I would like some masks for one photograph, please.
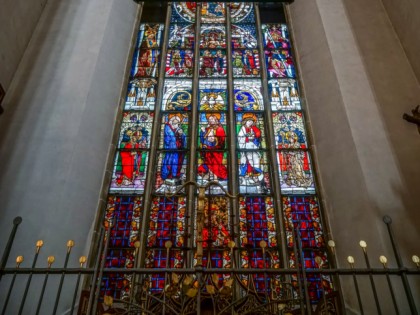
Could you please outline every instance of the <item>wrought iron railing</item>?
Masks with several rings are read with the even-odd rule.
[[[200,265],[187,269],[167,268],[156,269],[144,268],[105,268],[99,254],[92,267],[85,267],[86,257],[79,257],[79,268],[70,268],[68,265],[74,242],[68,241],[63,267],[54,267],[55,257],[49,255],[45,269],[36,267],[39,254],[44,244],[43,240],[36,242],[35,253],[30,267],[24,267],[25,263],[23,256],[17,256],[15,268],[6,268],[15,235],[22,220],[19,216],[13,221],[14,225],[0,263],[0,289],[5,297],[0,303],[1,314],[50,314],[57,314],[59,305],[68,307],[65,314],[346,314],[346,309],[343,300],[343,290],[340,283],[350,280],[352,293],[356,296],[355,303],[359,314],[370,314],[365,305],[371,303],[378,314],[404,314],[401,305],[412,314],[418,314],[416,303],[420,298],[417,291],[411,289],[409,278],[420,276],[420,259],[415,254],[412,258],[414,268],[408,268],[403,265],[391,227],[391,219],[386,216],[383,220],[386,225],[398,268],[388,268],[386,256],[379,257],[384,268],[372,268],[365,241],[360,241],[366,268],[355,268],[354,257],[347,258],[350,268],[322,269],[322,261],[319,269],[308,269],[299,264],[297,269],[257,268],[239,268],[237,262],[233,261],[230,268],[207,268]],[[305,293],[306,277],[310,274],[334,279],[334,288],[323,286],[321,299],[312,302]],[[117,274],[130,280],[129,289],[117,298],[109,296],[103,290],[102,277]],[[151,290],[150,278],[157,274],[163,275],[164,287],[159,291]],[[28,302],[28,292],[33,285],[33,277],[37,277],[36,290],[30,296],[32,306],[29,312],[25,306]],[[255,274],[260,275],[265,283],[263,290],[255,288]],[[373,277],[385,279],[387,286],[378,288]],[[385,299],[389,300],[391,295],[393,310],[383,309]],[[400,278],[403,289],[397,291],[395,278]],[[172,244],[167,241],[166,252],[168,259],[172,248]],[[329,240],[330,251],[335,255],[335,243]],[[104,254],[106,247],[102,241],[98,251]],[[230,249],[234,258],[235,244],[230,243]],[[266,244],[262,241],[260,245],[264,256]],[[381,294],[385,289],[389,295]],[[106,231],[102,230],[102,239]],[[368,289],[370,294],[363,294]],[[300,283],[296,283],[296,279],[300,279]]]

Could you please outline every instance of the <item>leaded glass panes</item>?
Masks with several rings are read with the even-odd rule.
[[[276,112],[272,114],[276,147],[279,149],[303,148],[307,148],[306,134],[303,119],[301,112]]]
[[[290,44],[287,27],[285,24],[263,24],[262,29],[264,41],[264,48],[271,49],[277,49],[290,48]]]
[[[162,268],[183,268],[201,265],[206,268],[231,268],[235,251],[229,248],[229,241],[235,241],[240,259],[237,268],[287,268],[302,265],[308,268],[318,268],[314,257],[321,256],[323,268],[328,266],[324,237],[310,156],[310,145],[305,126],[287,26],[280,22],[260,25],[256,21],[257,6],[251,3],[196,2],[172,2],[170,25],[147,23],[140,24],[129,80],[109,192],[110,196],[104,223],[110,234],[108,251],[104,257],[105,267],[131,268],[138,265],[156,269],[156,273],[147,276],[144,284],[151,294],[162,294],[167,280]],[[244,289],[247,285],[264,298],[282,297],[284,277],[280,274],[267,277],[263,273],[238,275]],[[131,277],[115,273],[104,276],[102,293],[124,299],[131,290]],[[329,291],[333,285],[330,278],[307,272],[310,299],[314,304],[321,296],[323,288]],[[211,280],[208,276],[202,284],[221,286],[234,278],[229,274],[217,273]],[[181,185],[194,181],[198,186],[211,185],[206,188],[203,209],[199,209],[198,189]],[[198,226],[203,227],[202,242],[197,244]],[[146,219],[147,230],[139,231],[141,219]],[[285,229],[280,235],[279,218],[283,218]],[[203,211],[203,222],[198,225],[198,211]],[[289,266],[280,266],[281,257],[289,261]],[[234,201],[227,197],[226,191],[239,197]],[[296,274],[291,276],[293,286],[298,287]],[[134,250],[134,242],[140,241],[140,251]],[[198,256],[200,244],[204,246],[203,257]],[[248,291],[239,288],[239,295],[246,295]],[[283,241],[287,252],[279,252]],[[145,256],[143,261],[138,261],[138,252]],[[302,242],[296,243],[296,231]],[[193,277],[194,285],[198,285],[198,277]],[[203,294],[211,293],[203,286]],[[170,198],[167,193],[177,193]],[[165,73],[161,79],[158,73]]]
[[[253,248],[259,248],[261,240],[267,242],[268,247],[275,247],[277,243],[276,239],[276,235],[275,212],[272,197],[241,197],[239,200],[240,210],[239,214],[240,221],[239,226],[241,243],[241,247],[245,247],[249,246]]]
[[[199,67],[200,65],[199,71],[200,77],[225,77],[227,74],[226,58],[226,54],[225,50],[213,50],[208,49],[200,51],[200,62]]]
[[[232,57],[233,73],[235,77],[258,77],[260,74],[260,70],[259,55],[258,50],[254,49],[255,50],[248,49],[246,50],[234,50],[232,53]]]
[[[226,48],[226,29],[224,25],[214,24],[205,24],[201,25],[200,36],[200,48],[208,48],[212,49],[219,48]]]
[[[302,150],[283,150],[278,153],[278,160],[280,168],[280,176],[281,190],[283,194],[311,194],[315,193],[315,186],[312,174],[312,168],[309,156],[309,152]]]
[[[160,47],[161,43],[162,36],[163,26],[162,24],[141,24],[140,28],[139,37],[139,46],[142,48],[155,48]]]
[[[268,91],[269,97],[271,104],[272,110],[300,110],[301,106],[299,94],[297,86],[297,82],[293,79],[285,79],[281,80],[277,79],[273,79],[268,81]]]
[[[187,111],[191,109],[192,95],[192,82],[189,80],[165,80],[165,84],[164,88],[162,106],[162,110],[169,111]]]
[[[234,79],[234,107],[235,111],[259,111],[264,109],[261,80],[257,79],[249,80],[242,80]]]
[[[202,23],[224,23],[226,19],[226,12],[225,3],[221,2],[202,2],[201,15],[201,19]]]
[[[182,247],[184,243],[185,231],[186,202],[185,197],[175,197],[171,198],[161,197],[155,197],[152,201],[152,205],[150,213],[150,217],[148,233],[148,247],[157,247],[164,248],[166,241],[171,241],[175,247]]]
[[[295,78],[295,72],[294,63],[290,55],[290,51],[286,49],[282,50],[266,50],[265,53],[268,76],[271,78]]]
[[[242,24],[238,25],[232,25],[232,47],[233,49],[237,49],[241,48],[244,49],[248,49],[257,48],[256,31],[255,25],[251,24]]]
[[[166,77],[192,77],[193,67],[193,50],[174,49],[170,49],[167,53],[166,60],[166,66],[165,70],[166,74]]]
[[[134,59],[131,74],[132,78],[154,77],[158,77],[158,70],[160,62],[160,49],[138,49],[134,55]]]
[[[195,22],[196,3],[194,2],[176,2],[172,7],[171,21],[172,23],[177,22],[177,23],[188,22]]]
[[[229,202],[226,197],[218,196],[213,196],[205,199],[204,210],[203,244],[203,248],[227,248],[228,243],[232,238],[230,229],[231,227],[230,217]],[[197,229],[197,226],[194,227]]]
[[[118,145],[119,148],[123,150],[134,149],[140,149],[149,148],[150,144],[150,137],[154,114],[149,112],[124,112],[123,117]]]
[[[172,24],[170,27],[170,33],[168,43],[168,48],[187,49],[193,49],[194,47],[195,40],[194,36],[195,28],[193,24]]]
[[[227,109],[227,84],[225,80],[201,80],[199,84],[199,111],[223,111]]]
[[[157,79],[133,79],[128,85],[128,89],[124,110],[153,110],[156,103],[156,95]]]
[[[232,23],[255,23],[255,12],[252,3],[248,2],[232,2],[231,4],[230,2],[231,12],[231,19]]]

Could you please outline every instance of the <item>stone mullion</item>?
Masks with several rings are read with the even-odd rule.
[[[187,182],[196,182],[196,161],[198,117],[198,101],[199,79],[200,39],[201,13],[201,3],[197,3],[196,12],[194,51],[194,66],[192,86],[192,101],[191,106],[190,133],[190,147],[187,171]],[[194,238],[195,202],[196,189],[194,185],[189,185],[187,189],[187,209],[188,213],[187,218],[188,222],[187,224],[188,228],[187,233],[188,234],[187,241],[188,252],[187,253],[186,263],[187,267],[191,267],[193,262]]]
[[[157,150],[159,145],[158,141],[161,124],[161,103],[163,96],[163,92],[165,72],[167,45],[169,34],[169,28],[171,16],[171,2],[168,2],[167,7],[167,13],[164,28],[164,34],[160,54],[160,66],[158,75],[157,98],[156,96],[154,121],[151,134],[149,160],[146,177],[146,183],[144,193],[144,197],[142,219],[141,227],[139,231],[140,237],[139,259],[135,267],[144,267],[146,250],[146,246],[148,234],[150,217],[150,212],[154,183],[153,179],[157,162]]]
[[[229,145],[228,147],[229,161],[228,169],[229,169],[228,185],[230,194],[237,196],[238,194],[238,165],[236,149],[236,138],[234,102],[233,70],[232,59],[232,42],[230,10],[230,5],[226,3],[226,49],[227,73],[228,82],[227,80],[228,102],[228,112],[227,116],[228,118],[227,124],[229,137],[228,141]],[[240,247],[239,221],[239,207],[238,198],[233,198],[230,203],[231,223],[231,233],[233,233],[232,238],[235,242],[237,247]],[[239,261],[239,254],[237,253],[236,261]]]
[[[282,204],[279,167],[276,162],[275,164],[277,152],[275,146],[275,138],[272,117],[271,105],[269,100],[267,88],[268,87],[267,70],[265,59],[265,54],[263,44],[263,38],[261,28],[261,22],[259,12],[259,7],[257,3],[254,3],[254,7],[256,19],[256,23],[257,39],[260,58],[261,76],[263,91],[264,113],[265,123],[267,134],[266,132],[268,151],[268,160],[271,162],[269,166],[271,170],[271,180],[274,203],[278,215],[275,216],[277,228],[277,241],[281,249],[280,256],[282,259],[282,264],[284,268],[288,268],[287,249],[286,243],[287,239],[285,233],[284,216]]]

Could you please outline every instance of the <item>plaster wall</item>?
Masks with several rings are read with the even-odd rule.
[[[10,83],[28,44],[38,21],[46,4],[47,0],[36,0],[32,1],[22,0],[4,0],[1,2],[0,19],[0,83],[6,91],[9,87]]]
[[[406,0],[402,1],[396,0],[382,0],[384,6],[391,22],[396,32],[414,71],[418,81],[420,81],[420,58],[419,60],[420,52],[420,2],[416,0]]]
[[[290,7],[290,13],[308,114],[312,128],[315,157],[318,167],[318,175],[321,185],[325,213],[329,221],[330,237],[337,242],[337,264],[346,268],[346,257],[353,254],[360,267],[364,266],[362,252],[357,242],[362,239],[367,241],[373,267],[382,267],[376,257],[383,254],[389,257],[391,267],[396,265],[382,216],[389,215],[394,219],[393,225],[402,254],[407,265],[411,256],[418,248],[416,240],[419,236],[418,226],[420,219],[418,214],[419,202],[415,197],[415,192],[420,183],[417,175],[420,170],[415,160],[420,154],[419,138],[415,126],[406,124],[401,118],[404,107],[401,102],[415,99],[419,94],[419,87],[408,60],[389,21],[380,1],[363,1],[296,0]],[[358,311],[353,284],[344,279],[345,299],[349,311]],[[361,279],[366,313],[376,312],[368,282]],[[383,290],[383,310],[393,311],[389,292]],[[404,295],[400,300],[400,311],[409,312]],[[386,283],[379,279],[375,279],[377,287],[386,288]],[[399,71],[388,72],[390,64]],[[404,292],[399,286],[396,292]],[[398,44],[389,45],[390,41]]]
[[[0,196],[1,203],[0,220],[0,250],[4,249],[14,216],[23,216],[23,222],[19,228],[8,265],[14,265],[14,258],[19,254],[26,258],[22,267],[31,266],[37,238],[45,241],[36,266],[46,267],[47,255],[56,255],[55,267],[63,267],[67,240],[73,239],[76,245],[72,251],[69,266],[78,267],[78,256],[87,255],[95,233],[93,229],[95,217],[99,208],[103,208],[101,192],[107,177],[106,172],[109,153],[112,148],[113,129],[121,99],[124,74],[129,56],[129,50],[135,31],[135,22],[139,6],[132,1],[108,0],[88,0],[56,1],[50,0],[47,4],[37,25],[4,101],[5,112],[0,118]],[[37,302],[42,278],[35,276],[22,314],[31,314]],[[68,277],[65,282],[65,288],[59,306],[58,315],[69,309],[76,278]],[[50,303],[44,303],[40,314],[50,314],[58,284],[56,278],[50,278],[45,296]],[[9,312],[17,314],[21,296],[15,296],[9,303]],[[0,300],[4,301],[5,292],[11,277],[5,277],[2,281]],[[26,282],[21,277],[15,286],[15,292],[22,292]]]

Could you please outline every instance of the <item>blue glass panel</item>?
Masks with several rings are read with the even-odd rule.
[[[255,13],[252,2],[232,2],[231,4],[230,2],[231,12],[231,19],[232,23],[255,23]]]
[[[188,22],[195,22],[196,3],[194,2],[174,2],[172,6],[172,10],[171,21],[172,23],[175,22],[183,23]]]
[[[234,107],[235,111],[260,111],[264,109],[264,105],[263,101],[261,79],[242,80],[236,79],[234,81]]]

